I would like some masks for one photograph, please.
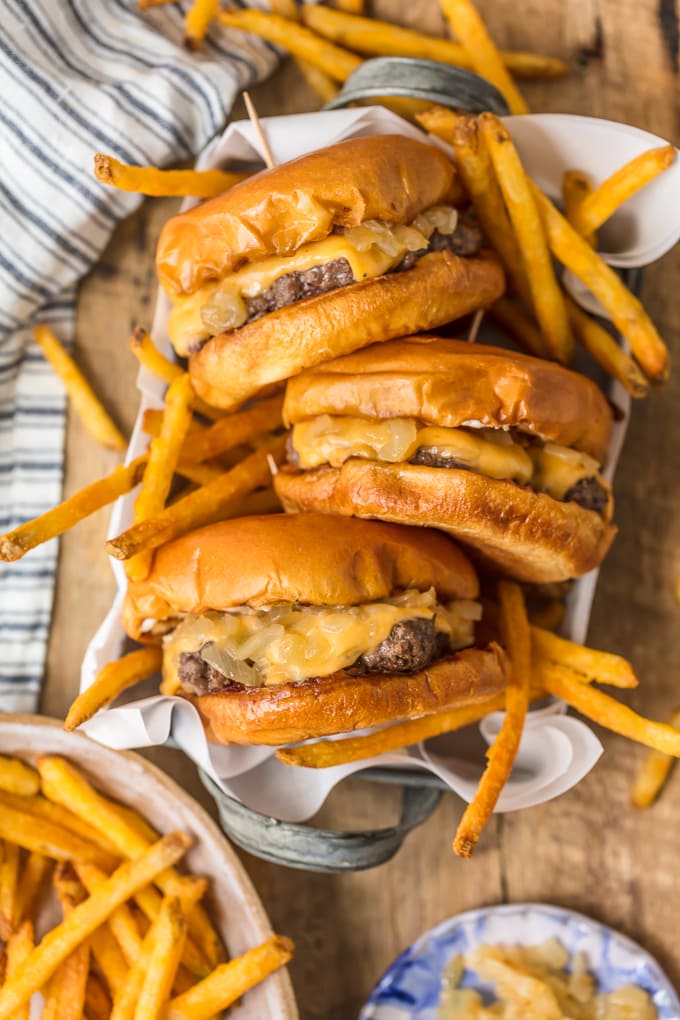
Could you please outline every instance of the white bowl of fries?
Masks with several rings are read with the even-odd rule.
[[[31,998],[40,991],[45,999],[44,1016],[56,1016],[84,1016],[97,1020],[111,1015],[148,1020],[164,1015],[193,1020],[221,1013],[234,1001],[229,1017],[294,1019],[298,1016],[288,974],[280,968],[293,954],[289,940],[273,934],[263,907],[239,861],[209,816],[163,772],[133,753],[112,751],[79,734],[66,734],[59,723],[39,716],[5,716],[0,721],[0,829],[3,851],[0,867],[0,943],[5,943],[6,973],[0,993],[0,1017],[28,1017]]]

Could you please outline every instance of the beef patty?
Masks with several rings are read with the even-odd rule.
[[[372,651],[361,656],[348,671],[359,673],[410,673],[423,669],[433,661],[445,655],[449,650],[449,643],[446,636],[436,631],[433,619],[414,619],[397,623],[386,638]],[[241,691],[246,689],[245,685],[232,681],[203,659],[198,651],[190,653],[184,652],[180,654],[178,672],[182,687],[191,694],[202,695],[225,691]]]
[[[596,477],[582,478],[565,493],[560,501],[567,502],[575,502],[584,509],[593,510],[601,515],[605,512],[609,498],[607,492]],[[447,456],[440,450],[432,447],[421,447],[415,453],[409,463],[438,468],[456,468],[462,470],[470,470],[467,465],[457,460],[453,455]]]

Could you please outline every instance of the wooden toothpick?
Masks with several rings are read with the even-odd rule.
[[[467,338],[467,342],[474,343],[477,339],[477,338],[485,312],[485,310],[480,308],[475,313]]]
[[[255,130],[261,144],[264,155],[264,160],[268,168],[272,169],[275,165],[275,161],[270,147],[251,97],[248,91],[244,91],[243,96],[249,118]]]

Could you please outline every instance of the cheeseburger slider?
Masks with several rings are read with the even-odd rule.
[[[157,276],[174,304],[167,328],[177,354],[188,358],[194,387],[211,405],[230,409],[308,367],[375,342],[438,326],[491,303],[504,291],[503,273],[492,253],[482,250],[482,238],[476,223],[457,210],[464,199],[453,163],[437,148],[401,135],[380,135],[345,141],[257,174],[221,195],[169,220],[161,233],[157,253]]]
[[[279,745],[425,715],[453,706],[482,702],[497,693],[505,683],[505,659],[500,647],[473,648],[475,622],[481,615],[475,569],[450,539],[440,533],[347,518],[295,514],[230,519],[190,533],[158,549],[148,579],[129,584],[122,620],[129,635],[141,641],[164,640],[163,692],[187,697],[197,706],[210,740],[223,743]]]
[[[283,417],[293,428],[289,443],[290,466],[278,473],[274,484],[285,509],[336,513],[443,529],[467,545],[486,566],[524,581],[555,582],[579,576],[600,564],[613,539],[611,489],[600,473],[612,426],[612,411],[594,382],[554,363],[498,348],[433,337],[412,337],[374,346],[314,368],[288,382]]]

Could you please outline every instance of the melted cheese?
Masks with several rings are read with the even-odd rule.
[[[434,453],[454,459],[458,464],[488,477],[511,480],[549,494],[556,499],[562,499],[566,492],[582,478],[599,478],[598,462],[584,453],[554,444],[523,446],[516,442],[508,432],[500,429],[479,428],[474,430],[420,425],[415,419],[401,418],[380,420],[324,415],[309,422],[298,423],[293,428],[292,441],[301,469],[313,468],[327,463],[337,467],[352,456],[395,463],[408,461],[420,447],[432,448]]]
[[[211,613],[201,616],[188,616],[164,642],[163,691],[167,693],[176,691],[180,683],[178,673],[179,657],[182,652],[196,652],[209,643],[226,651],[230,657],[256,667],[258,678],[253,682],[269,686],[326,676],[350,666],[362,655],[375,649],[390,633],[396,623],[406,620],[434,618],[436,629],[448,635],[452,648],[464,647],[473,641],[474,621],[481,616],[479,605],[462,599],[445,606],[437,603],[434,589],[425,592],[409,591],[393,599],[351,607],[277,606],[259,610],[237,609],[223,614]]]

